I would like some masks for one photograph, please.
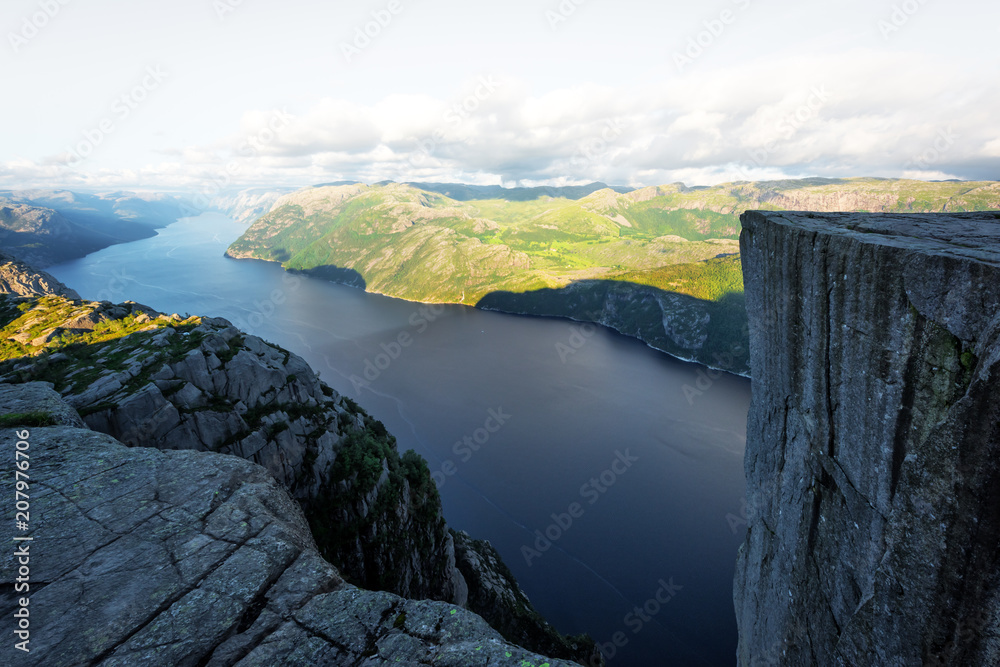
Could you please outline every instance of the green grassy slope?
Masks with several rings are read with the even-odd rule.
[[[445,196],[441,185],[430,191],[406,184],[350,185],[308,188],[282,198],[269,213],[256,221],[227,251],[234,257],[280,261],[286,268],[333,276],[328,267],[347,269],[367,290],[414,301],[478,304],[491,293],[547,295],[541,301],[551,303],[550,292],[602,280],[631,285],[685,295],[710,303],[725,303],[726,313],[713,319],[733,323],[738,317],[742,280],[738,256],[739,214],[751,209],[833,211],[920,212],[1000,209],[1000,182],[939,182],[860,178],[736,183],[690,188],[678,183],[624,192],[606,187],[576,199],[546,195],[475,199],[475,190],[461,189],[462,201]],[[517,311],[564,315],[565,304],[554,310],[541,305]],[[664,300],[659,296],[661,318],[670,319]],[[506,300],[485,302],[501,310]],[[497,191],[483,188],[484,196],[497,197]]]
[[[326,266],[352,269],[360,274],[368,290],[411,300],[473,304],[490,292],[498,290],[518,291],[563,287],[577,280],[602,278],[619,271],[653,269],[672,264],[696,262],[737,251],[735,223],[728,216],[718,229],[699,231],[696,214],[682,212],[673,225],[651,220],[635,228],[602,212],[592,201],[622,195],[607,188],[580,200],[546,197],[527,201],[487,200],[455,201],[437,193],[398,184],[379,186],[354,185],[308,189],[282,199],[270,213],[256,221],[229,249],[229,255],[278,261],[289,269],[310,270]]]

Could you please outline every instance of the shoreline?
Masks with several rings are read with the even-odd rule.
[[[248,256],[235,256],[227,249],[224,253],[225,257],[239,261],[259,261],[278,265],[287,273],[309,277],[356,289],[362,289],[365,293],[414,304],[459,306],[483,311],[515,316],[552,319],[560,319],[583,324],[593,324],[621,336],[641,342],[649,348],[670,358],[682,362],[696,365],[711,370],[751,380],[749,373],[742,373],[710,365],[696,359],[683,357],[661,349],[641,338],[621,331],[614,327],[602,322],[580,319],[566,315],[548,315],[502,310],[490,307],[482,307],[465,303],[449,301],[420,301],[392,295],[351,284],[313,275],[310,270],[290,269],[277,260]]]

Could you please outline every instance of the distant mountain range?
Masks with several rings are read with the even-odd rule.
[[[183,216],[190,207],[184,199],[173,195],[124,192],[85,194],[63,190],[22,190],[18,191],[0,191],[0,249],[36,266],[45,267],[87,254],[114,244],[132,241],[153,236],[157,228],[163,227]]]
[[[356,183],[311,187],[281,197],[228,250],[229,256],[277,261],[290,270],[304,271],[387,295],[416,301],[460,303],[509,312],[563,316],[605,324],[679,357],[744,374],[748,368],[738,244],[740,214],[749,209],[830,211],[919,212],[1000,209],[1000,182],[930,182],[868,178],[816,179],[695,186],[676,184],[632,190],[595,184],[572,188],[516,188],[438,184]]]
[[[114,244],[133,241],[154,236],[157,230],[183,217],[195,216],[205,212],[220,212],[240,222],[248,223],[267,213],[279,198],[295,190],[291,188],[251,188],[215,194],[211,196],[201,195],[126,192],[84,193],[65,190],[16,190],[0,191],[0,249],[35,266],[44,267],[81,257]]]
[[[489,199],[501,199],[509,201],[530,201],[541,197],[564,198],[574,200],[581,199],[599,190],[610,189],[620,193],[630,192],[636,189],[624,186],[611,186],[598,182],[580,186],[549,186],[508,188],[498,185],[483,186],[448,183],[429,183],[411,182],[405,184],[415,188],[438,193],[458,201],[467,201]],[[388,181],[376,185],[381,186],[395,184]]]
[[[110,246],[149,237],[178,218],[218,210],[251,226],[226,252],[233,257],[278,261],[285,267],[390,296],[423,302],[460,303],[504,312],[565,317],[604,324],[680,358],[739,373],[748,373],[746,320],[738,243],[740,214],[749,209],[829,211],[910,212],[1000,210],[1000,182],[931,182],[869,178],[730,183],[711,187],[687,187],[681,183],[636,189],[595,183],[583,186],[514,188],[441,183],[362,183],[343,181],[296,190],[277,187],[224,192],[212,196],[115,192],[85,194],[63,190],[0,191],[0,250],[42,268]]]
[[[234,192],[230,192],[218,194],[207,200],[209,209],[219,211],[241,223],[250,223],[269,212],[276,201],[281,197],[295,191],[295,188],[250,188]],[[201,203],[196,196],[195,203]]]

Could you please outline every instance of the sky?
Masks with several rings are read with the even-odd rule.
[[[636,187],[681,182],[691,185],[812,176],[1000,180],[1000,4],[965,0],[846,0],[842,1],[728,0],[693,2],[618,0],[507,0],[503,3],[448,0],[366,0],[351,3],[307,0],[5,0],[0,11],[0,66],[5,94],[0,109],[0,187],[211,191],[241,187],[300,187],[339,180],[456,182],[512,185],[604,183]]]

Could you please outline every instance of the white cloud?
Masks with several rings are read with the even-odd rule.
[[[299,185],[332,180],[429,180],[483,182],[577,183],[595,180],[634,185],[648,185],[679,180],[696,185],[732,180],[805,176],[915,176],[926,178],[997,178],[1000,154],[1000,117],[989,111],[1000,108],[1000,89],[974,72],[956,72],[938,60],[917,54],[858,50],[840,54],[749,60],[725,69],[698,68],[685,77],[646,83],[640,87],[613,87],[584,84],[533,94],[526,82],[486,74],[466,80],[447,98],[424,94],[388,95],[367,104],[329,96],[296,115],[277,109],[247,112],[227,140],[158,153],[167,160],[120,170],[83,164],[77,172],[61,168],[56,161],[11,160],[0,167],[0,185],[88,184],[132,186],[203,187],[206,182],[258,185]]]
[[[984,144],[982,151],[982,155],[989,157],[993,157],[1000,158],[1000,137]]]

